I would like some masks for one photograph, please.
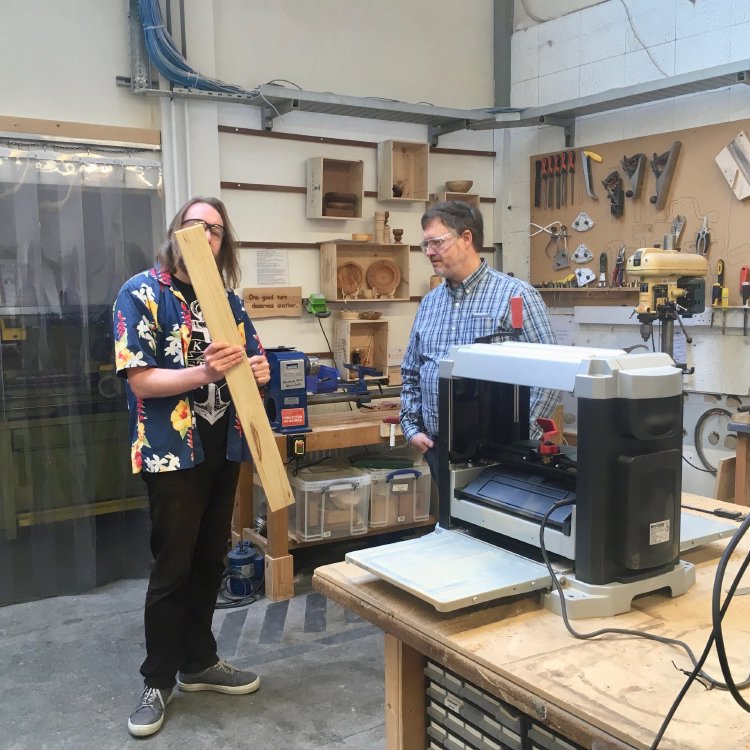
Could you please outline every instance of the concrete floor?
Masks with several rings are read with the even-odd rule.
[[[266,750],[302,750],[326,748],[349,750],[377,750],[385,747],[384,730],[383,636],[380,631],[311,590],[311,567],[296,576],[294,599],[274,603],[263,599],[241,608],[217,610],[213,621],[220,655],[238,666],[252,669],[262,677],[261,690],[248,696],[228,696],[212,693],[175,693],[161,731],[150,738],[134,739],[127,732],[127,719],[143,688],[138,669],[144,655],[142,610],[147,580],[120,580],[77,596],[64,596],[0,607],[0,746],[6,750],[49,750],[68,747],[78,750],[116,750],[146,743],[150,749],[259,748]]]

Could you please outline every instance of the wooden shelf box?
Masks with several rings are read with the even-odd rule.
[[[430,195],[430,204],[434,203],[448,201],[459,201],[464,202],[478,209],[480,208],[480,196],[476,194],[453,192],[439,192]]]
[[[320,157],[312,157],[307,160],[307,189],[306,214],[308,218],[334,218],[339,219],[362,218],[362,211],[364,191],[363,182],[363,161],[350,161]],[[353,194],[356,202],[350,207],[338,205],[328,207],[326,197],[333,193]]]
[[[364,302],[372,304],[379,295],[374,290],[371,297],[363,297],[371,288],[367,281],[367,272],[370,266],[380,260],[391,261],[400,271],[400,278],[392,295],[382,297],[383,299],[409,301],[409,244],[394,244],[384,245],[376,243],[345,240],[336,240],[320,244],[320,281],[322,294],[330,301]],[[338,267],[350,262],[361,269],[362,284],[357,295],[343,293],[338,282]]]
[[[428,159],[429,149],[427,144],[389,140],[378,144],[378,199],[392,201],[428,201]],[[401,193],[397,198],[394,194],[394,185]]]
[[[335,364],[339,371],[340,378],[344,381],[357,380],[357,373],[348,369],[345,364],[361,364],[368,367],[372,367],[382,373],[382,377],[388,377],[388,321],[380,320],[336,319],[334,326],[334,335],[333,352]]]

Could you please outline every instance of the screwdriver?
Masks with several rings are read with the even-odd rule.
[[[711,305],[715,307],[721,305],[722,301],[722,294],[724,278],[724,261],[720,258],[716,264],[716,270],[717,280],[712,287]]]

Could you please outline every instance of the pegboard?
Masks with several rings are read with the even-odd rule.
[[[607,252],[608,284],[610,284],[618,250],[624,245],[626,258],[640,247],[662,246],[676,216],[681,215],[686,219],[681,244],[681,252],[694,253],[696,248],[696,236],[706,215],[710,232],[709,273],[706,283],[707,302],[710,306],[710,287],[716,280],[716,261],[722,258],[725,269],[725,285],[729,290],[729,306],[740,305],[739,279],[741,266],[750,266],[750,201],[736,198],[714,158],[742,131],[750,135],[750,119],[577,148],[572,201],[570,175],[567,184],[567,205],[560,207],[535,207],[535,181],[536,161],[553,154],[534,155],[530,160],[530,187],[531,223],[546,227],[556,220],[568,228],[567,251],[571,267],[555,270],[553,261],[555,248],[546,232],[530,237],[530,277],[532,284],[561,280],[579,268],[589,268],[597,277],[586,289],[598,289],[600,252]],[[623,169],[621,159],[643,152],[647,158],[640,195],[635,199],[624,197],[623,216],[614,217],[602,181],[616,169],[623,180],[623,191],[630,189],[630,179]],[[661,155],[669,150],[676,140],[682,144],[664,207],[659,211],[648,199],[656,193],[656,178],[650,163],[655,154]],[[592,162],[592,182],[598,201],[588,197],[585,188],[581,152],[584,148],[601,155],[602,163]],[[574,231],[573,223],[582,210],[594,221],[593,227],[585,232]],[[584,265],[574,262],[572,257],[579,244],[585,244],[594,257]],[[622,290],[612,294],[612,304],[622,304]],[[597,304],[606,304],[606,290],[602,289],[603,297]],[[625,275],[624,284],[633,282]]]

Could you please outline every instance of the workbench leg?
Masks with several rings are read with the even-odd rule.
[[[745,506],[750,505],[750,435],[738,431],[736,449],[735,480],[735,490],[734,503]]]
[[[386,633],[384,646],[385,654],[385,729],[387,750],[423,750],[426,746],[426,731],[425,670],[426,659],[422,654],[408,646],[392,635]]]
[[[288,512],[286,507],[274,512],[267,510],[267,546],[265,558],[265,596],[272,601],[278,601],[291,598],[294,594],[294,584],[293,559],[288,550]]]
[[[294,591],[293,558],[288,554],[279,558],[275,558],[268,554],[265,554],[265,594],[268,599],[272,601],[278,601],[288,599],[294,596]]]

